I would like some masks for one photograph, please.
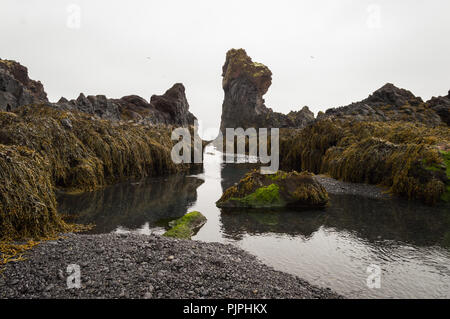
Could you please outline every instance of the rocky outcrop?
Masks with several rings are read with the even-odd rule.
[[[276,174],[268,175],[260,174],[257,169],[247,174],[240,180],[238,184],[228,188],[217,202],[217,206],[223,208],[274,208],[278,207],[319,208],[327,206],[329,200],[327,190],[315,179],[313,174],[306,172],[299,173],[295,171],[289,172],[278,171]]]
[[[101,118],[111,120],[120,120],[121,116],[120,115],[119,106],[110,99],[107,99],[105,95],[88,96],[86,97],[82,92],[77,99],[69,101],[65,98],[61,98],[56,104],[59,108],[66,110],[77,110],[86,113],[90,114],[95,115]]]
[[[183,84],[177,83],[162,95],[153,95],[149,102],[142,98],[136,95],[131,95],[123,97],[119,99],[107,99],[104,95],[90,96],[85,96],[82,92],[77,99],[69,101],[62,97],[55,106],[67,110],[76,110],[95,115],[101,118],[111,120],[131,120],[149,124],[160,124],[186,126],[194,124],[195,116],[190,112]]]
[[[104,95],[92,95],[86,96],[81,92],[77,99],[68,100],[63,97],[56,103],[50,103],[47,98],[47,95],[41,82],[32,80],[28,76],[28,70],[18,62],[0,59],[0,110],[5,111],[13,111],[20,106],[32,104],[44,104],[65,111],[75,110],[90,114],[100,118],[114,121],[125,120],[132,120],[144,124],[160,124],[186,126],[194,124],[195,116],[190,112],[183,84],[177,83],[162,95],[153,95],[149,102],[139,96],[133,95],[125,96],[119,99],[114,99],[108,98]]]
[[[150,100],[150,104],[158,111],[162,114],[168,123],[168,124],[183,125],[193,125],[194,120],[196,119],[194,115],[189,112],[189,105],[186,98],[185,91],[185,87],[180,83],[176,83],[173,87],[168,90],[162,96],[153,95]]]
[[[226,55],[226,60],[222,70],[223,79],[222,84],[225,94],[222,110],[221,127],[221,131],[224,133],[226,128],[235,128],[240,127],[244,128],[279,127],[302,127],[311,121],[314,117],[307,107],[297,112],[292,112],[288,115],[275,112],[265,106],[263,97],[269,88],[272,82],[272,74],[268,67],[260,63],[253,62],[244,49],[230,49]]]
[[[192,236],[197,233],[200,228],[205,224],[207,220],[205,216],[201,213],[197,211],[193,211],[176,220],[169,222],[170,229],[163,234],[163,236],[182,239],[191,239]]]
[[[0,59],[0,110],[7,111],[11,111],[22,105],[25,105],[33,103],[48,102],[47,96],[41,83],[42,82],[31,80],[28,76],[28,69],[15,61]]]
[[[439,115],[442,121],[448,125],[450,125],[450,91],[449,91],[447,96],[442,97],[432,97],[427,103],[429,106],[431,108]]]
[[[320,113],[317,118],[321,119],[326,117],[335,118],[342,118],[355,120],[382,121],[407,121],[420,122],[431,126],[435,126],[442,123],[440,116],[426,103],[419,97],[414,96],[410,91],[403,89],[397,87],[391,83],[387,83],[367,98],[359,102],[353,103],[347,106],[329,109],[324,113]]]

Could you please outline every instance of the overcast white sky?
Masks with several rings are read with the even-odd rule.
[[[28,67],[32,78],[42,81],[51,101],[57,101],[61,95],[69,99],[77,97],[80,92],[87,94],[104,94],[112,98],[136,93],[148,100],[152,94],[161,94],[176,82],[183,82],[192,111],[207,126],[219,126],[223,93],[221,85],[221,70],[227,49],[243,47],[254,60],[266,64],[273,71],[273,83],[265,97],[267,106],[284,113],[308,105],[314,112],[360,100],[387,82],[406,88],[425,99],[438,95],[445,95],[450,88],[450,0],[387,0],[377,1],[355,0],[272,1],[200,0],[181,1],[43,0],[0,0],[0,58],[13,59]]]

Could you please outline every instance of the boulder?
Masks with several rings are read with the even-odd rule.
[[[163,236],[182,239],[189,239],[205,224],[207,220],[204,215],[197,211],[193,211],[176,220],[169,222],[170,229],[163,234]]]
[[[282,207],[305,208],[322,208],[327,206],[329,201],[328,194],[324,187],[315,179],[313,174],[305,171],[299,173],[295,171],[287,172],[279,171],[275,174],[267,175],[260,174],[258,170],[253,170],[245,175],[237,184],[227,189],[222,196],[215,204],[221,208],[271,208]]]

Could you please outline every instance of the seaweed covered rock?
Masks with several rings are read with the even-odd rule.
[[[225,64],[223,65],[222,72],[223,79],[222,84],[225,95],[222,108],[221,125],[221,131],[224,133],[226,128],[235,128],[240,127],[244,128],[279,127],[302,127],[312,121],[315,118],[308,108],[287,115],[275,112],[265,106],[263,96],[268,90],[272,82],[272,73],[266,65],[252,61],[244,49],[232,49],[227,52]]]
[[[223,208],[263,208],[286,207],[311,208],[318,208],[327,206],[328,202],[328,194],[324,187],[315,179],[313,174],[306,172],[299,173],[295,171],[289,172],[278,171],[277,173],[269,175],[260,174],[256,169],[248,173],[240,180],[238,184],[227,189],[222,196],[216,203],[217,206]]]
[[[49,167],[50,178],[56,187],[71,191],[88,191],[127,179],[139,179],[145,177],[177,172],[191,168],[187,164],[175,165],[171,159],[170,154],[173,143],[170,137],[171,131],[169,127],[158,128],[131,123],[115,122],[99,119],[82,112],[68,112],[41,105],[32,105],[17,109],[14,113],[6,112],[0,112],[0,144],[25,146],[38,153],[49,162]]]
[[[170,228],[168,231],[163,234],[163,236],[182,239],[189,239],[205,224],[207,220],[204,215],[197,211],[194,211],[187,214],[180,218],[170,222],[169,224]]]
[[[56,208],[56,202],[51,179],[49,163],[41,156],[36,152],[21,146],[6,146],[0,144],[0,241],[14,240],[28,238],[39,238],[54,235],[59,232],[68,230],[69,228],[62,220],[58,214]]]
[[[22,105],[36,103],[47,102],[47,96],[41,83],[42,82],[31,80],[28,76],[28,69],[17,62],[9,60],[4,60],[0,59],[0,111],[11,111]]]
[[[383,122],[357,121],[330,119],[324,118],[300,131],[287,130],[282,132],[280,144],[280,164],[283,169],[307,170],[317,173],[329,174],[331,177],[350,182],[360,182],[374,184],[381,184],[390,188],[392,192],[412,199],[419,199],[429,204],[434,204],[441,200],[446,198],[449,191],[450,179],[447,172],[449,163],[445,159],[450,146],[450,128],[443,126],[431,128],[424,124],[409,122]]]

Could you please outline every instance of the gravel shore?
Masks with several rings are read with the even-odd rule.
[[[253,256],[242,250],[231,245],[185,240],[171,239],[155,235],[112,234],[92,235],[69,234],[59,240],[44,242],[28,252],[26,261],[9,263],[0,277],[0,298],[235,298],[239,299],[258,298],[341,298],[329,289],[318,288],[296,277],[273,269],[263,264]],[[80,265],[81,281],[81,288],[67,289],[67,267],[70,263]]]
[[[353,183],[340,181],[327,176],[321,175],[316,175],[315,178],[324,186],[328,193],[335,195],[357,195],[375,199],[386,199],[393,198],[387,193],[387,189],[381,188],[380,186],[368,184],[360,183]]]

